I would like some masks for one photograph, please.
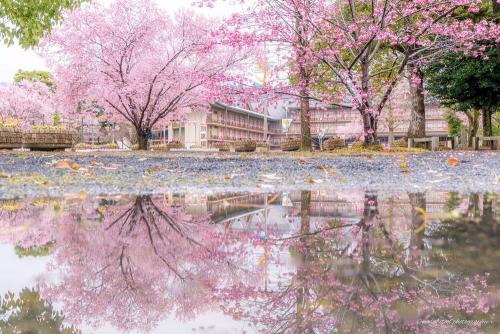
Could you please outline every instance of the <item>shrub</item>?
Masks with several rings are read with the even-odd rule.
[[[292,138],[284,138],[281,143],[281,147],[282,151],[295,151],[299,150],[301,145],[301,141],[300,139]]]
[[[335,138],[331,138],[327,140],[323,143],[323,148],[326,150],[330,151],[332,150],[344,148],[346,146],[345,141],[344,139],[337,137]]]
[[[252,152],[256,150],[256,141],[247,139],[245,140],[242,139],[240,140],[234,144],[236,153],[237,152]]]

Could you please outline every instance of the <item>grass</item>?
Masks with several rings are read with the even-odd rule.
[[[280,151],[240,153],[228,152],[181,152],[155,151],[119,151],[97,152],[72,152],[68,151],[48,152],[14,152],[6,150],[0,152],[0,157],[3,155],[15,155],[22,160],[30,157],[45,156],[53,157],[55,159],[61,159],[75,157],[112,157],[136,159],[156,158],[170,158],[187,157],[202,158],[206,157],[219,159],[234,158],[251,159],[288,158],[296,159],[305,158],[355,156],[372,156],[376,155],[385,156],[389,156],[397,154],[415,154],[428,153],[429,150],[417,148],[410,149],[402,147],[395,147],[388,151],[383,151],[361,147],[345,148],[332,151],[318,151],[308,152],[300,151],[284,152]]]
[[[38,174],[33,174],[29,175],[23,174],[18,174],[16,175],[12,175],[12,177],[8,179],[8,182],[14,186],[27,185],[31,187],[36,186],[48,186],[52,183],[50,179],[45,176]]]

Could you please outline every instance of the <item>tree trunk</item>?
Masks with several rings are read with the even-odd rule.
[[[394,131],[395,130],[393,126],[392,125],[388,127],[389,132],[388,139],[388,144],[392,146],[393,145],[395,140]]]
[[[478,111],[474,110],[470,111],[465,112],[466,115],[468,119],[469,124],[468,129],[469,134],[468,143],[468,147],[472,146],[473,137],[476,137],[478,131],[479,125],[479,119],[478,119],[480,114]]]
[[[369,63],[368,59],[369,55],[368,51],[365,51],[365,54],[361,60],[362,78],[361,83],[361,87],[363,94],[360,110],[363,119],[363,123],[365,139],[365,145],[371,145],[378,144],[377,131],[378,117],[375,117],[373,113],[368,111],[372,110],[371,109],[372,104],[371,103],[370,80],[370,72]]]
[[[365,141],[364,139],[365,145],[373,145],[378,143],[377,133],[377,129],[378,121],[372,114],[364,112],[362,112]]]
[[[139,146],[139,150],[147,150],[148,148],[148,131],[145,131],[141,129],[137,129],[137,137]]]
[[[484,109],[482,114],[483,126],[483,136],[492,136],[492,115],[491,110],[486,108],[487,109]]]
[[[301,109],[300,113],[301,129],[301,151],[311,151],[312,147],[311,131],[310,126],[310,102],[308,98],[303,96],[307,96],[307,92],[305,91],[300,94],[304,97],[301,98]]]
[[[301,151],[311,151],[312,149],[311,141],[310,118],[310,112],[309,89],[311,74],[308,64],[307,53],[306,51],[309,46],[307,28],[307,24],[304,24],[304,19],[302,11],[297,11],[295,26],[296,30],[297,38],[296,60],[298,65],[298,79],[300,87],[301,103],[300,119],[301,125]]]
[[[412,105],[410,117],[410,122],[407,135],[408,138],[421,138],[426,136],[425,121],[425,102],[424,97],[423,74],[419,66],[414,64],[408,64],[407,67],[409,76],[410,92]],[[416,78],[420,79],[418,83],[414,83],[412,78]]]

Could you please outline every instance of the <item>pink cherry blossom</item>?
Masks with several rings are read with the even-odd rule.
[[[238,72],[240,63],[249,55],[242,48],[236,49],[218,44],[212,33],[219,23],[189,11],[180,11],[171,16],[164,12],[152,0],[117,0],[107,7],[95,3],[86,5],[67,15],[62,26],[55,29],[42,43],[42,53],[50,60],[50,64],[55,73],[58,94],[69,112],[86,112],[80,107],[98,105],[104,107],[109,118],[116,115],[136,129],[141,149],[146,147],[147,133],[163,121],[179,119],[187,112],[193,109],[206,110],[209,104],[225,92]]]
[[[36,82],[24,80],[19,83],[14,83],[0,86],[0,122],[10,118],[18,120],[24,125],[39,124],[45,122],[51,124],[53,115],[56,111],[56,103],[54,94],[47,85],[40,82]]]

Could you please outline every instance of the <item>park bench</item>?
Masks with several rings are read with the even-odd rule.
[[[473,138],[473,148],[474,150],[478,150],[480,148],[480,144],[483,142],[486,142],[491,141],[492,143],[492,148],[493,150],[497,150],[500,149],[500,136],[496,136],[484,137],[478,136]]]
[[[425,143],[428,147],[430,144],[430,149],[433,151],[437,151],[439,147],[439,137],[426,137],[424,138],[409,138],[408,141],[408,148],[412,148],[414,147],[416,143]]]

